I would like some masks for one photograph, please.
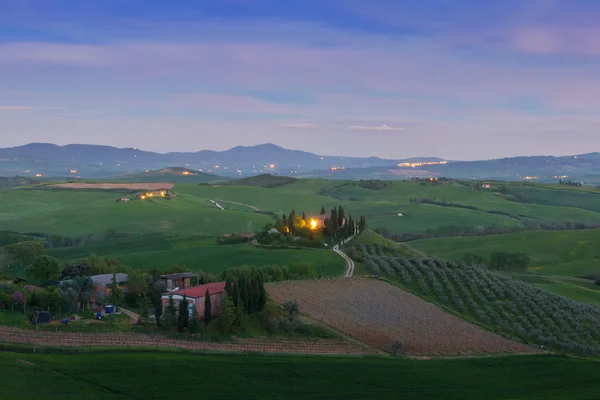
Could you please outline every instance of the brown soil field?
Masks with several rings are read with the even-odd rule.
[[[62,183],[58,184],[51,185],[51,186],[63,188],[80,189],[120,189],[149,190],[170,189],[175,185],[172,183]]]
[[[334,279],[274,283],[265,286],[273,301],[280,303],[297,300],[301,312],[367,344],[385,351],[390,351],[390,342],[398,340],[403,344],[403,353],[407,355],[461,355],[503,353],[531,353],[538,352],[534,348],[487,331],[445,312],[436,306],[383,281],[365,278],[338,278]]]
[[[261,338],[234,338],[230,341],[218,342],[195,340],[174,339],[155,334],[129,333],[84,333],[44,331],[36,331],[4,326],[0,326],[0,342],[27,344],[39,346],[66,347],[76,346],[81,347],[118,346],[178,348],[197,351],[249,352],[336,355],[360,355],[369,354],[368,349],[357,344],[344,339],[313,339]]]

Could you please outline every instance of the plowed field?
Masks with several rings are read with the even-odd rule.
[[[435,306],[390,284],[375,279],[357,278],[340,278],[328,280],[317,280],[275,283],[267,285],[267,289],[273,300],[280,303],[290,300],[297,300],[301,312],[367,344],[389,352],[390,341],[399,340],[403,345],[403,353],[410,355],[459,355],[501,353],[529,353],[536,352],[533,348],[486,331],[447,313]]]
[[[194,340],[172,339],[157,335],[130,333],[85,333],[33,331],[10,327],[0,326],[0,342],[31,344],[42,346],[81,346],[85,347],[108,346],[162,347],[177,348],[199,351],[252,352],[269,353],[321,354],[326,355],[356,355],[367,354],[368,350],[358,345],[343,339],[317,339],[313,340],[305,339],[263,338],[235,338],[231,341],[223,342],[215,342]]]

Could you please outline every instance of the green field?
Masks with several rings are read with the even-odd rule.
[[[500,251],[521,252],[530,256],[534,262],[529,272],[540,274],[574,276],[587,276],[600,275],[600,248],[598,244],[600,240],[600,230],[580,230],[576,231],[532,231],[509,234],[477,237],[461,237],[428,239],[410,242],[410,245],[426,253],[452,260],[460,260],[467,253],[477,254],[487,259],[491,253]]]
[[[314,266],[317,275],[334,275],[342,273],[345,267],[344,260],[332,251],[324,249],[280,249],[258,248],[251,245],[240,244],[228,245],[217,245],[216,237],[186,236],[154,233],[138,235],[122,238],[109,239],[104,241],[83,246],[51,249],[48,254],[57,257],[64,263],[86,257],[93,253],[108,258],[117,259],[123,264],[140,269],[163,268],[173,266],[185,266],[192,271],[203,271],[213,273],[218,273],[229,267],[243,265],[253,265],[260,266],[274,264],[287,266],[300,263],[308,263]]]
[[[20,188],[0,190],[4,206],[0,211],[0,229],[19,231],[34,231],[64,235],[95,234],[110,228],[132,233],[169,232],[216,235],[239,231],[254,230],[271,221],[271,217],[257,212],[252,206],[268,213],[284,214],[294,209],[299,213],[303,211],[308,215],[317,215],[322,206],[328,210],[339,205],[343,206],[348,214],[368,216],[370,228],[385,227],[394,233],[419,232],[451,225],[463,227],[520,227],[524,219],[541,223],[558,223],[569,221],[588,223],[600,223],[600,215],[592,205],[599,195],[595,192],[561,188],[549,189],[545,186],[511,185],[516,190],[535,190],[556,197],[554,192],[572,194],[579,199],[562,205],[553,200],[552,205],[515,202],[490,190],[477,191],[462,183],[424,184],[417,182],[399,181],[377,190],[367,189],[348,182],[317,180],[299,180],[273,189],[229,184],[209,186],[179,183],[173,189],[179,196],[171,200],[135,201],[126,204],[114,202],[120,194],[112,192],[81,190],[35,190]],[[473,209],[410,202],[420,198],[477,208]],[[209,200],[221,201],[226,211],[217,209]]]
[[[107,353],[80,355],[31,355],[8,353],[0,354],[0,373],[3,378],[1,393],[3,398],[14,400],[25,399],[158,399],[188,397],[199,391],[215,398],[260,399],[442,399],[478,400],[493,399],[529,400],[540,399],[597,399],[599,386],[597,376],[600,369],[598,362],[588,360],[549,356],[531,356],[427,361],[404,359],[236,355],[187,355],[174,352],[138,353]]]

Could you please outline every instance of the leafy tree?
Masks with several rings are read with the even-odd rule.
[[[286,301],[283,305],[284,310],[288,313],[288,320],[293,321],[296,317],[299,312],[299,306],[297,302],[298,301]]]
[[[197,310],[196,304],[194,302],[192,309],[192,313],[191,318],[189,322],[189,331],[194,334],[200,332],[201,328],[199,317],[199,314]]]
[[[182,300],[180,300],[179,304],[179,308],[177,318],[177,328],[178,332],[182,333],[184,330],[186,323],[187,318],[188,320],[188,304],[186,296],[184,295]]]
[[[138,270],[132,270],[128,275],[126,283],[129,293],[133,296],[140,296],[145,295],[148,291],[149,286],[148,281],[150,277],[144,273]]]
[[[16,291],[11,295],[11,300],[13,307],[22,307],[23,312],[24,311],[24,307],[26,303],[26,299],[24,294],[20,291]]]
[[[177,323],[177,309],[174,302],[172,295],[170,295],[169,298],[167,307],[165,307],[164,312],[164,317],[163,326],[168,329],[171,329],[175,327]]]
[[[11,297],[9,294],[2,290],[0,290],[0,309],[8,308],[11,302]]]
[[[17,262],[22,266],[27,265],[31,263],[37,258],[42,256],[44,252],[44,247],[39,241],[35,240],[29,240],[11,244],[4,247],[5,248],[10,257]]]
[[[27,278],[33,281],[41,282],[48,280],[56,280],[60,278],[62,271],[62,267],[59,260],[50,256],[44,255],[35,259],[31,265],[27,268],[26,273]]]
[[[207,288],[205,296],[204,309],[204,321],[207,325],[211,322],[212,318],[211,297]]]
[[[233,302],[230,296],[225,296],[221,301],[217,319],[216,320],[217,326],[220,332],[226,334],[231,333],[234,328],[235,324],[236,316],[236,307]]]

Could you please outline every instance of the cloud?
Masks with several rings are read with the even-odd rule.
[[[304,129],[311,129],[316,127],[316,124],[310,123],[294,123],[292,124],[284,124],[283,126],[287,128]]]
[[[5,111],[5,112],[18,111],[28,111],[36,109],[34,107],[22,106],[0,106],[0,112]]]
[[[347,128],[353,130],[361,130],[380,131],[398,131],[406,129],[403,127],[392,127],[386,124],[381,124],[383,125],[376,126],[372,126],[352,125],[348,125]]]

